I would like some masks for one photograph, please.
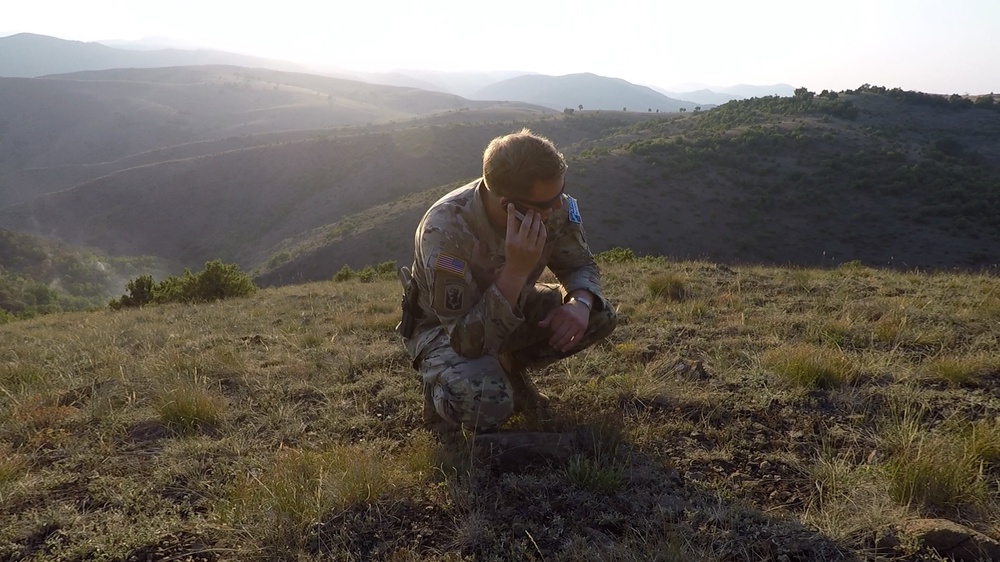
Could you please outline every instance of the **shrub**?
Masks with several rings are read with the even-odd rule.
[[[358,277],[360,281],[367,283],[374,281],[376,277],[376,270],[372,266],[368,265],[361,269],[358,273]]]
[[[127,287],[128,294],[109,302],[109,306],[114,309],[144,306],[148,304],[161,304],[173,302],[183,302],[188,303],[207,302],[226,298],[248,296],[256,292],[257,288],[247,274],[240,271],[235,264],[225,264],[218,260],[205,263],[205,269],[195,275],[186,268],[180,276],[170,276],[156,284],[150,275],[141,276],[128,282]]]
[[[333,280],[337,282],[342,282],[351,279],[354,274],[352,270],[349,266],[345,264],[338,272],[334,275]]]
[[[218,300],[226,298],[248,296],[256,292],[257,288],[246,274],[242,273],[235,264],[224,264],[218,259],[205,264],[204,270],[194,277],[193,287],[188,288],[185,296],[190,300],[196,302],[204,302]]]
[[[610,264],[625,263],[636,261],[637,258],[632,250],[628,248],[615,247],[611,249],[600,253],[595,256],[595,259],[602,262]]]

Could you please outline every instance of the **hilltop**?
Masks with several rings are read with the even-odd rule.
[[[937,559],[927,548],[961,561],[996,551],[1000,517],[1000,362],[995,327],[1000,315],[999,279],[981,274],[890,272],[851,264],[834,269],[776,268],[645,258],[620,250],[600,256],[608,298],[618,306],[622,323],[607,342],[534,374],[541,388],[556,400],[551,418],[518,415],[504,430],[558,432],[564,443],[549,460],[489,456],[461,435],[439,438],[420,427],[420,389],[393,328],[398,318],[398,281],[371,277],[265,289],[251,297],[206,304],[49,315],[0,327],[0,560],[66,560],[486,560],[923,561]],[[935,530],[962,545],[935,542]]]

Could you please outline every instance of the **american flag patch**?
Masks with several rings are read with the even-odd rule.
[[[464,261],[448,254],[444,253],[439,253],[435,263],[435,269],[451,273],[458,276],[464,276],[466,265]]]

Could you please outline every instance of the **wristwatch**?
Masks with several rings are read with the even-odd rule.
[[[592,305],[591,301],[586,298],[578,296],[573,296],[568,299],[567,304],[574,301],[579,302],[584,305],[589,309],[587,310],[592,310]]]

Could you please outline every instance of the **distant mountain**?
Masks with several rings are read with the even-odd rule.
[[[495,71],[473,72],[447,72],[410,69],[400,71],[398,73],[418,79],[425,83],[433,85],[435,90],[454,94],[473,99],[476,92],[492,84],[520,76],[536,74],[519,71]]]
[[[673,91],[655,87],[653,89],[667,96],[701,104],[721,105],[734,100],[770,96],[789,97],[793,95],[794,88],[786,84],[768,85],[741,85],[719,88],[702,88],[690,91]]]
[[[734,95],[741,99],[757,97],[775,96],[782,97],[792,97],[795,88],[787,84],[763,85],[753,85],[740,84],[723,88],[717,90],[721,93]]]
[[[117,68],[142,68],[195,65],[229,65],[290,71],[305,71],[307,67],[289,62],[211,50],[181,50],[177,49],[133,50],[114,48],[102,44],[71,41],[36,34],[23,33],[0,38],[0,76],[13,77],[35,77],[89,70],[99,70]]]
[[[151,36],[135,40],[122,40],[118,39],[106,40],[102,40],[95,42],[114,48],[133,50],[148,50],[171,49],[196,50],[208,49],[203,45],[189,41],[181,40],[170,37],[158,36]]]
[[[672,98],[681,99],[694,103],[703,104],[721,105],[730,101],[742,98],[736,95],[716,92],[709,89],[704,89],[686,92],[675,92],[654,88],[657,91]]]
[[[582,105],[584,110],[600,110],[649,112],[675,112],[681,109],[692,110],[701,104],[671,98],[645,86],[636,85],[621,79],[605,77],[589,73],[559,76],[537,75],[522,75],[489,85],[475,92],[471,97],[480,100],[515,100],[540,105],[554,109],[577,108]]]
[[[330,69],[329,73],[341,77],[377,84],[405,87],[413,87],[433,91],[457,95],[468,98],[473,98],[475,93],[481,89],[490,85],[513,77],[532,74],[521,71],[448,72],[414,69],[402,69],[390,72],[375,73]]]

